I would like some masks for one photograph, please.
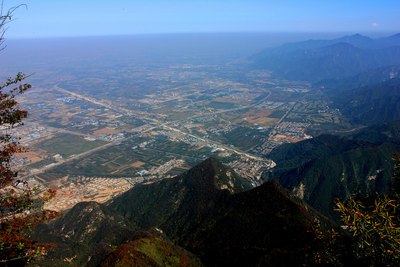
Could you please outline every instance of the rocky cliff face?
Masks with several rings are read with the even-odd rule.
[[[334,212],[334,200],[339,199],[347,199],[351,194],[358,193],[365,196],[380,193],[389,193],[393,171],[393,155],[400,152],[400,142],[399,121],[383,125],[365,128],[346,137],[340,137],[332,135],[322,135],[312,139],[293,144],[284,145],[271,152],[269,156],[278,164],[272,171],[264,173],[264,179],[276,180],[283,186],[291,190],[319,211],[333,218],[338,215]]]

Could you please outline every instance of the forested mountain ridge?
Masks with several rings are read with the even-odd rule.
[[[391,123],[366,128],[345,137],[330,135],[323,135],[294,144],[282,145],[271,152],[269,157],[277,163],[276,167],[268,172],[264,173],[264,178],[276,180],[286,188],[290,189],[316,209],[329,216],[335,217],[334,204],[335,199],[345,199],[354,194],[359,193],[365,196],[370,194],[390,192],[391,180],[393,173],[393,163],[392,158],[395,153],[400,153],[400,142],[399,121]]]
[[[185,266],[199,266],[199,261],[190,253],[186,249],[198,256],[203,264],[207,266],[240,265],[255,266],[268,264],[269,266],[298,265],[307,262],[312,263],[315,255],[322,252],[324,242],[319,236],[318,232],[335,226],[302,201],[272,182],[268,182],[256,188],[244,191],[248,188],[245,181],[215,159],[210,158],[182,175],[156,183],[145,185],[147,189],[143,191],[143,186],[137,186],[104,206],[94,203],[82,203],[76,206],[63,217],[39,229],[37,236],[41,240],[55,243],[64,249],[49,254],[44,260],[46,266],[56,263],[60,264],[66,260],[76,265],[95,266],[100,264],[113,263],[115,259],[129,260],[129,253],[142,252],[144,266],[155,266],[147,263],[161,257],[172,262],[173,254],[189,260]],[[142,251],[144,243],[156,252],[156,257],[148,259],[148,250]],[[162,206],[158,209],[154,202],[149,200],[158,194],[157,202]],[[340,256],[343,260],[350,255],[344,254]],[[102,227],[105,221],[110,227]],[[115,245],[112,250],[107,244]],[[174,246],[168,239],[172,239]]]
[[[392,65],[388,66],[377,68],[367,71],[358,74],[353,76],[339,79],[331,79],[323,80],[312,85],[314,88],[323,90],[325,92],[331,95],[336,95],[338,91],[346,91],[361,87],[370,86],[375,84],[379,84],[390,80],[398,78],[400,75],[400,65]]]
[[[357,124],[371,125],[386,122],[391,122],[400,119],[400,78],[398,77],[375,84],[354,88],[350,90],[339,89],[335,94],[331,94],[331,98],[333,101],[335,107],[339,108],[344,115],[349,118],[352,123]]]

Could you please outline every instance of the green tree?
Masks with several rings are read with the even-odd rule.
[[[20,145],[19,140],[10,134],[10,130],[21,125],[24,119],[27,115],[27,111],[21,108],[16,98],[31,88],[30,84],[23,82],[27,77],[24,73],[19,73],[14,77],[9,77],[2,85],[0,82],[0,265],[10,266],[23,264],[32,257],[46,253],[50,245],[37,243],[30,239],[30,235],[33,228],[36,224],[47,221],[57,216],[56,212],[45,210],[43,208],[43,203],[55,195],[54,191],[39,192],[37,188],[33,188],[25,181],[18,179],[18,174],[12,167],[12,162],[15,154],[19,152],[26,151],[26,149]],[[12,16],[17,7],[10,9],[3,13],[3,0],[0,8],[0,50],[4,50],[4,35],[7,23],[12,20]]]

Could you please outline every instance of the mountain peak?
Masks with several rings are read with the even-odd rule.
[[[251,183],[240,177],[232,170],[224,165],[215,158],[208,158],[196,166],[189,170],[174,178],[166,179],[150,184],[142,185],[138,185],[111,201],[108,205],[111,210],[116,211],[125,217],[133,220],[140,226],[144,228],[165,226],[172,216],[181,217],[182,226],[190,214],[200,214],[201,211],[209,209],[210,203],[214,203],[218,199],[225,198],[234,193],[240,192],[251,189]],[[162,211],[158,213],[153,212],[149,213],[148,210],[158,210]]]
[[[349,35],[345,36],[339,39],[346,40],[372,40],[372,39],[366,36],[362,35],[358,33],[351,35]]]
[[[358,33],[351,35],[350,36],[350,37],[355,38],[365,38],[369,39],[369,38]]]
[[[231,193],[235,193],[245,191],[251,188],[250,182],[238,176],[233,170],[228,167],[224,165],[217,159],[213,157],[210,157],[199,164],[190,170],[180,176],[182,180],[185,179],[190,187],[195,190],[203,188],[206,186],[210,190],[214,189],[223,190],[227,190]]]
[[[200,168],[202,169],[206,169],[210,171],[212,171],[216,173],[220,171],[223,166],[223,165],[217,158],[213,157],[210,157],[203,161],[199,164],[194,167],[194,169]]]
[[[308,255],[323,244],[316,241],[316,233],[312,229],[317,219],[325,225],[325,219],[298,199],[291,196],[289,192],[281,188],[272,180],[258,187],[239,194],[229,194],[223,186],[232,183],[232,188],[237,188],[236,183],[246,180],[240,178],[230,169],[214,158],[209,158],[183,174],[171,179],[165,179],[155,183],[136,186],[106,205],[91,203],[81,204],[66,215],[80,221],[85,217],[89,227],[82,223],[77,228],[91,230],[88,234],[69,237],[65,236],[65,219],[59,219],[61,227],[50,226],[42,231],[42,236],[47,234],[50,241],[55,240],[64,248],[57,256],[50,266],[65,265],[64,260],[72,258],[77,265],[97,266],[102,262],[104,266],[146,265],[196,266],[200,265],[200,261],[182,248],[197,254],[206,266],[248,266],[271,265],[271,259],[280,266],[298,266],[308,261]],[[154,229],[158,234],[134,231],[130,228],[122,227],[128,222],[138,226],[142,229]],[[123,218],[120,224],[114,218]],[[174,242],[166,240],[163,235]],[[103,214],[108,215],[102,220]]]
[[[374,42],[374,40],[370,38],[357,33],[357,34],[346,36],[343,37],[336,40],[338,42],[344,42],[352,45],[359,48],[370,48],[371,46]]]

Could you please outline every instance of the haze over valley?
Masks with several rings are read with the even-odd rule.
[[[400,256],[400,60],[399,5],[388,1],[365,3],[330,1],[281,1],[277,2],[213,1],[170,2],[154,1],[125,1],[89,3],[42,1],[14,7],[11,0],[0,3],[0,265],[13,266],[373,266],[397,266]],[[22,11],[28,11],[29,25],[13,19]]]
[[[122,37],[75,38],[32,41],[33,45],[25,49],[21,48],[22,41],[11,41],[7,58],[10,67],[21,68],[20,62],[35,62],[26,66],[33,74],[29,79],[37,86],[22,99],[22,103],[31,114],[24,126],[16,129],[16,135],[22,137],[23,144],[30,148],[29,152],[17,155],[15,162],[21,176],[45,187],[57,188],[60,192],[50,205],[54,209],[64,210],[81,201],[92,200],[103,202],[139,183],[170,177],[181,173],[210,156],[214,156],[233,168],[236,172],[252,181],[254,186],[262,183],[262,174],[277,164],[267,156],[273,149],[285,143],[294,143],[311,138],[321,133],[354,131],[366,125],[361,123],[353,123],[353,116],[347,116],[318,82],[297,80],[258,66],[263,59],[258,47],[272,45],[285,39],[294,40],[301,37],[297,34],[183,34]],[[359,34],[342,38],[333,39],[319,46],[324,47],[347,40],[349,44],[360,39]],[[398,70],[394,69],[381,79],[396,78]],[[397,38],[392,43],[384,44],[384,48],[397,43]],[[285,69],[301,67],[296,63]],[[18,54],[13,54],[13,48],[18,48]]]
[[[254,56],[260,61],[258,46],[275,44],[283,39],[283,34],[196,34],[190,35],[171,35],[35,40],[29,49],[20,49],[21,41],[11,41],[9,64],[18,70],[18,57],[27,58],[21,62],[35,61],[27,68],[34,74],[28,79],[37,86],[20,101],[29,110],[30,116],[24,126],[16,129],[16,135],[22,137],[23,144],[30,148],[29,152],[17,155],[15,162],[21,176],[45,187],[57,188],[60,192],[51,207],[63,210],[70,208],[79,201],[88,200],[105,201],[135,184],[170,177],[181,173],[210,156],[216,157],[252,182],[254,186],[262,183],[262,173],[277,165],[267,156],[273,149],[284,143],[294,143],[311,138],[318,133],[334,131],[351,131],[365,125],[351,123],[350,118],[342,114],[329,97],[311,82],[285,79],[264,68],[260,68],[254,63]],[[294,40],[300,37],[290,33],[284,38]],[[19,55],[12,55],[13,47],[18,47]],[[263,41],[257,45],[250,45],[258,41]]]

